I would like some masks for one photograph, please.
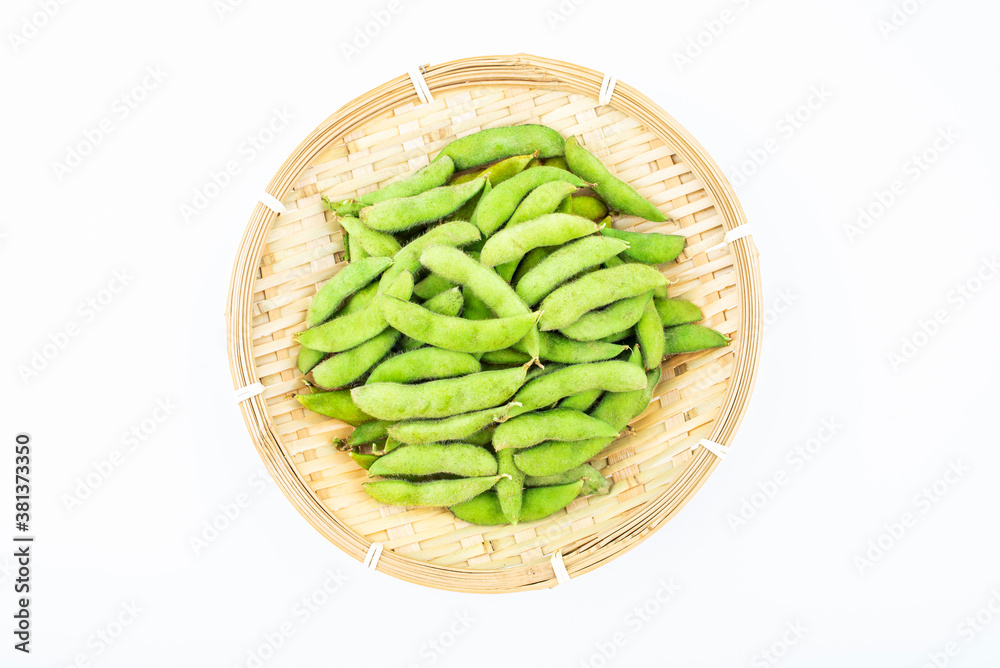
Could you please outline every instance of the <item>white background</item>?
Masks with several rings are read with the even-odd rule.
[[[0,551],[0,666],[243,666],[284,623],[293,633],[259,665],[498,666],[924,666],[951,641],[953,657],[936,656],[939,665],[996,666],[1000,651],[997,400],[998,248],[997,3],[988,2],[721,0],[704,3],[601,1],[471,3],[424,0],[334,2],[246,0],[221,12],[212,0],[148,3],[102,0],[66,3],[44,19],[39,0],[8,0],[1,18],[3,216],[0,220],[4,315],[0,537],[12,534],[13,435],[24,430],[33,437],[33,651],[29,658],[12,650],[13,564],[8,547]],[[731,176],[768,145],[767,160],[733,177],[760,247],[767,325],[757,388],[730,457],[679,516],[633,551],[564,587],[520,595],[464,595],[423,588],[367,571],[312,530],[266,477],[233,400],[224,342],[224,302],[237,244],[259,193],[286,156],[313,128],[345,102],[420,63],[521,50],[613,72],[657,101],[693,133]],[[241,171],[189,222],[179,212],[231,160]],[[242,493],[248,504],[218,537],[197,553],[190,540]],[[59,176],[57,167],[106,118],[112,128],[78,166]],[[87,499],[69,508],[66,499],[117,450],[123,455]],[[344,584],[306,619],[293,608],[338,572]],[[278,109],[294,118],[252,157],[243,142],[265,129]],[[894,200],[860,234],[848,235],[861,207],[877,210],[896,180]],[[357,53],[344,53],[374,12],[391,17]],[[760,488],[752,518],[734,528],[732,519]],[[669,601],[657,602],[661,580],[680,588]],[[160,68],[166,77],[141,89],[146,68]],[[805,464],[792,453],[811,441],[818,451]],[[923,495],[954,466],[965,472]],[[122,94],[144,97],[125,116]],[[130,450],[125,435],[136,427],[144,438]],[[47,343],[50,358],[24,372]],[[915,169],[913,159],[927,151],[934,163]],[[982,611],[979,632],[962,621]],[[158,399],[173,408],[154,422]],[[890,531],[909,512],[910,526]],[[865,555],[881,538],[882,554]],[[639,624],[636,606],[652,612]]]

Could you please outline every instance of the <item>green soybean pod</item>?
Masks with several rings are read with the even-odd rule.
[[[401,443],[391,437],[388,437],[383,445],[381,454],[387,454],[391,452],[401,445]]]
[[[460,443],[446,445],[436,444],[407,445],[396,449],[382,457],[368,469],[370,476],[419,476],[437,474],[451,474],[471,478],[497,475],[498,469],[497,461],[490,452],[478,446]]]
[[[297,367],[301,374],[306,374],[319,363],[326,356],[325,352],[313,350],[301,345],[297,358]]]
[[[667,299],[667,285],[666,283],[653,288],[653,295],[654,299]],[[619,266],[625,263],[625,259],[620,255],[605,261],[605,266],[608,268]],[[610,225],[610,219],[607,219],[601,223],[602,228]],[[630,258],[629,257],[629,261],[636,261]]]
[[[441,186],[414,196],[386,200],[362,209],[359,215],[362,222],[370,228],[384,232],[397,232],[426,223],[441,219],[455,211],[480,191],[486,181],[482,177],[469,182],[452,186]]]
[[[646,370],[659,366],[662,362],[665,350],[665,338],[663,326],[653,300],[648,300],[643,313],[636,326],[636,334]]]
[[[544,183],[530,191],[517,207],[505,225],[509,227],[537,218],[542,215],[553,213],[562,201],[578,189],[574,184],[561,180],[557,180]]]
[[[489,446],[492,442],[492,438],[494,430],[494,426],[490,425],[485,428],[471,435],[465,439],[465,442],[482,447]]]
[[[424,302],[423,307],[432,312],[447,316],[459,316],[462,312],[464,303],[463,296],[458,287],[454,287],[439,294],[431,298]],[[411,338],[403,336],[400,341],[400,348],[405,351],[415,350],[425,345],[424,343]]]
[[[348,199],[337,201],[333,201],[324,195],[322,201],[325,207],[330,211],[335,213],[340,216],[349,216],[356,217],[363,206],[358,200]]]
[[[398,180],[374,191],[361,196],[359,201],[364,205],[371,205],[389,199],[415,196],[431,189],[445,185],[456,168],[453,161],[446,157],[440,160],[436,160]]]
[[[351,452],[350,457],[363,469],[367,470],[379,457],[379,455],[359,453],[360,452]]]
[[[553,332],[540,332],[540,358],[549,361],[573,364],[609,360],[619,355],[625,350],[626,346],[598,341],[577,341]]]
[[[647,306],[652,300],[652,291],[617,301],[602,309],[589,312],[584,314],[574,322],[560,330],[562,334],[571,339],[581,341],[594,341],[601,340],[605,337],[631,328],[639,322]]]
[[[481,356],[480,361],[488,364],[499,365],[522,365],[532,361],[532,357],[526,353],[513,348],[503,349],[504,350],[486,352]]]
[[[597,236],[583,238],[568,244],[550,254],[531,270],[524,274],[516,287],[516,294],[529,306],[536,304],[561,284],[589,268],[594,267],[617,255],[628,247],[625,242]]]
[[[399,337],[399,332],[392,329],[387,329],[380,334],[349,350],[332,355],[315,367],[312,372],[313,379],[318,386],[325,388],[338,388],[347,386],[359,379],[391,350]]]
[[[540,217],[500,231],[486,241],[481,252],[480,261],[484,266],[490,267],[519,260],[529,251],[538,247],[560,245],[570,241],[596,232],[598,228],[596,224],[586,219],[568,214],[552,213]]]
[[[556,249],[555,247],[540,247],[531,250],[525,255],[517,265],[517,269],[510,281],[511,285],[516,286],[526,273],[532,269]]]
[[[388,427],[393,423],[383,420],[372,420],[362,424],[355,428],[346,441],[346,445],[351,448],[357,448],[364,445],[383,444],[388,436]]]
[[[454,162],[456,170],[461,170],[513,156],[537,153],[537,157],[546,158],[563,155],[564,151],[564,139],[558,132],[546,126],[535,124],[520,125],[485,129],[452,141],[444,147],[435,160],[450,157]]]
[[[604,392],[599,389],[594,389],[568,396],[559,402],[558,408],[565,409],[569,409],[584,412],[591,408]]]
[[[633,335],[634,333],[634,326],[629,328],[606,336],[598,340],[600,342],[617,344]]]
[[[434,347],[424,347],[388,358],[375,367],[366,382],[370,383],[381,382],[409,383],[421,380],[447,378],[481,371],[480,361],[468,353],[461,353]]]
[[[373,499],[384,504],[417,507],[436,507],[451,506],[472,498],[493,487],[502,476],[495,476],[438,480],[427,482],[412,482],[401,480],[385,480],[363,483],[363,489]]]
[[[428,247],[420,256],[421,263],[431,271],[469,289],[494,313],[500,318],[504,318],[527,315],[530,311],[517,294],[500,276],[458,249],[442,245]],[[533,357],[538,356],[538,343],[537,332],[533,325],[524,342],[525,351]]]
[[[441,418],[498,406],[515,394],[524,381],[526,369],[522,367],[495,371],[485,371],[455,378],[430,381],[418,384],[374,383],[354,388],[350,393],[357,406],[375,418],[390,420],[405,420],[417,418]]]
[[[678,354],[687,353],[726,346],[732,340],[720,333],[710,328],[694,324],[685,324],[664,328],[664,354],[669,356]]]
[[[497,472],[507,475],[496,484],[496,493],[502,512],[509,523],[516,524],[520,521],[520,513],[523,500],[522,498],[525,476],[514,464],[513,450],[499,450],[496,456]]]
[[[493,318],[495,314],[492,311],[476,294],[467,287],[462,290],[463,298],[463,311],[462,316],[469,320],[485,320]]]
[[[498,451],[509,448],[522,449],[550,440],[573,441],[599,437],[614,438],[619,434],[612,426],[598,419],[576,410],[558,408],[553,410],[526,413],[503,422],[494,430],[493,447]]]
[[[524,483],[525,487],[533,488],[567,484],[581,480],[583,484],[578,496],[587,496],[593,494],[605,495],[609,493],[611,484],[603,474],[594,467],[588,464],[583,464],[558,474],[547,476],[526,476]]]
[[[538,315],[531,313],[516,316],[484,320],[472,320],[435,314],[422,306],[387,296],[381,303],[382,313],[391,326],[409,337],[437,347],[459,352],[479,353],[508,348],[522,339],[535,325]]]
[[[452,220],[470,220],[472,217],[482,198],[492,190],[492,183],[487,179],[481,190],[474,196],[468,200],[450,216]]]
[[[533,159],[535,154],[526,154],[524,155],[516,155],[496,162],[479,171],[468,172],[453,179],[451,183],[459,183],[473,180],[478,177],[485,177],[490,184],[494,186],[510,178],[524,170]]]
[[[608,214],[608,208],[598,198],[587,196],[578,196],[570,199],[569,211],[567,212],[595,221],[603,220]]]
[[[561,169],[568,170],[568,165],[566,161],[564,156],[555,156],[557,157],[548,158],[543,161],[543,165],[557,168]]]
[[[543,300],[540,307],[543,312],[539,324],[541,330],[563,329],[577,320],[585,313],[621,299],[632,297],[649,292],[655,288],[666,284],[666,278],[655,269],[643,264],[627,263],[616,267],[591,272],[554,290]]]
[[[452,288],[456,287],[454,283],[440,276],[434,274],[430,274],[415,284],[413,294],[417,297],[424,300],[428,300]]]
[[[699,322],[704,319],[703,314],[699,307],[689,301],[678,299],[655,299],[654,303],[662,324],[665,327]]]
[[[420,256],[427,247],[434,245],[464,246],[479,240],[481,236],[478,228],[464,221],[453,221],[435,227],[411,241],[396,254],[393,259],[393,266],[386,270],[379,284],[379,290],[384,291],[404,270],[414,274],[421,268]]]
[[[686,240],[684,236],[653,233],[644,233],[621,230],[610,227],[605,227],[600,231],[605,236],[622,240],[629,244],[628,249],[624,251],[625,255],[637,261],[649,264],[661,264],[675,260],[684,249]]]
[[[545,183],[553,181],[566,181],[578,188],[588,185],[584,180],[565,170],[545,166],[527,170],[494,187],[489,194],[483,196],[470,221],[482,231],[484,238],[491,235],[502,226],[513,214],[521,202],[531,191]]]
[[[387,269],[393,262],[391,258],[377,257],[371,257],[349,264],[328,280],[313,298],[308,310],[306,320],[307,327],[314,327],[321,324],[334,314],[346,299],[366,286]]]
[[[353,401],[348,391],[323,391],[306,394],[295,394],[295,398],[307,409],[325,416],[339,419],[351,425],[356,426],[373,419],[370,415],[361,410]]]
[[[387,296],[409,299],[413,288],[412,274],[405,272],[397,277],[396,282],[382,295],[378,295],[365,309],[336,317],[316,327],[308,329],[295,335],[299,343],[312,349],[330,353],[341,352],[358,346],[382,332],[389,325],[381,313],[380,301]]]
[[[342,227],[350,236],[351,243],[357,242],[369,256],[380,257],[393,257],[401,248],[400,244],[392,235],[371,229],[364,225],[359,219],[352,217],[343,217],[338,220]],[[351,256],[353,261],[358,259],[352,251]]]
[[[567,396],[594,389],[601,389],[608,392],[620,392],[640,389],[646,385],[646,379],[641,366],[618,360],[582,364],[573,364],[535,378],[518,391],[514,399],[522,406],[511,408],[510,416],[517,415],[548,406]]]
[[[345,249],[344,261],[351,263],[371,256],[361,245],[358,238],[349,234],[346,228],[343,234]]]
[[[629,215],[633,215],[655,222],[663,222],[667,220],[666,216],[628,184],[614,176],[599,159],[579,145],[575,137],[571,137],[565,141],[565,155],[569,168],[573,173],[594,184],[594,190],[609,207]]]
[[[387,429],[391,435],[402,443],[428,443],[457,440],[472,442],[475,434],[480,434],[498,420],[505,417],[510,409],[506,406],[498,406],[472,412],[459,414],[441,419],[424,419],[396,422]]]
[[[579,494],[583,482],[582,480],[563,485],[524,489],[520,516],[520,522],[532,522],[548,517],[569,505]],[[507,524],[508,520],[504,514],[497,494],[493,492],[484,492],[463,503],[453,505],[448,508],[457,518],[472,524],[485,526]]]

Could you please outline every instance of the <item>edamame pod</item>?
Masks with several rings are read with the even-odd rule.
[[[518,225],[501,230],[486,241],[480,255],[480,263],[489,267],[521,259],[526,253],[534,248],[563,244],[567,242],[596,232],[598,228],[596,224],[586,219],[568,214],[552,213]]]
[[[345,249],[344,260],[349,263],[357,261],[371,256],[361,245],[358,238],[351,235],[345,228],[343,234]]]
[[[568,165],[566,161],[564,156],[558,156],[546,159],[543,161],[543,165],[568,170]]]
[[[614,393],[635,390],[645,387],[646,378],[640,366],[619,360],[570,365],[540,376],[527,383],[516,395],[514,401],[522,405],[511,408],[510,416],[517,415],[548,406],[567,396],[592,389],[599,389]]]
[[[433,245],[464,246],[480,239],[480,232],[475,226],[463,221],[454,221],[437,226],[411,241],[398,252],[392,260],[393,266],[386,270],[379,284],[379,290],[384,291],[404,270],[415,274],[420,268],[420,255],[428,247]]]
[[[455,211],[464,203],[480,191],[485,183],[485,179],[479,178],[470,182],[453,186],[441,186],[414,196],[386,200],[362,209],[360,215],[361,222],[373,229],[384,232],[397,232],[426,223],[441,219]]]
[[[306,374],[320,362],[326,356],[325,352],[313,350],[301,345],[297,358],[297,367],[301,374]]]
[[[506,223],[508,227],[532,220],[546,214],[553,213],[562,201],[579,188],[568,181],[556,180],[542,184],[530,191],[517,207]]]
[[[391,350],[399,337],[399,332],[392,329],[387,329],[380,334],[349,350],[332,355],[314,368],[312,372],[313,379],[318,386],[325,388],[337,388],[344,387],[358,380]]]
[[[639,295],[650,291],[658,286],[666,284],[666,278],[654,268],[641,264],[627,263],[616,267],[594,271],[556,289],[543,300],[540,307],[543,313],[539,323],[540,330],[562,329],[576,321],[585,313],[618,300]]]
[[[460,170],[512,156],[537,153],[538,157],[545,158],[564,155],[564,139],[558,132],[546,126],[534,124],[523,124],[514,126],[485,129],[458,139],[454,140],[444,147],[435,160],[449,157],[454,161],[455,169]]]
[[[338,220],[342,227],[350,236],[351,243],[357,242],[369,256],[380,257],[393,257],[401,248],[399,242],[391,235],[368,228],[356,217],[343,217]],[[361,259],[352,252],[351,257],[352,262]]]
[[[314,392],[307,394],[295,394],[295,398],[307,409],[325,416],[339,419],[351,425],[356,426],[373,419],[370,415],[359,409],[352,399],[348,390],[340,391]]]
[[[561,284],[587,269],[601,264],[609,258],[617,255],[628,247],[625,242],[597,236],[583,238],[568,244],[550,254],[535,267],[524,275],[517,284],[516,293],[529,306],[536,304]]]
[[[607,215],[608,209],[599,199],[588,196],[577,196],[569,199],[569,210],[565,213],[571,213],[595,221],[603,220]]]
[[[585,181],[565,170],[543,166],[522,172],[495,187],[481,199],[470,221],[482,231],[484,237],[488,237],[501,227],[513,214],[522,200],[535,188],[552,181],[566,181],[579,188],[588,185]]]
[[[560,334],[551,332],[540,332],[540,358],[549,361],[573,364],[609,360],[617,356],[625,350],[626,346],[598,341],[591,341],[585,342],[572,340]]]
[[[628,184],[614,176],[599,159],[579,145],[575,137],[571,137],[565,141],[565,155],[569,168],[573,173],[594,184],[594,190],[608,206],[623,213],[638,216],[647,220],[658,222],[666,221],[667,217]]]
[[[499,365],[522,365],[531,361],[532,357],[526,353],[517,350],[512,348],[496,351],[491,351],[483,354],[480,360],[486,364]]]
[[[337,201],[333,201],[324,195],[322,201],[325,207],[330,211],[335,213],[340,216],[351,216],[356,217],[362,208],[362,204],[358,200],[348,199]]]
[[[599,389],[593,389],[566,397],[558,403],[558,408],[574,410],[584,412],[591,408],[604,392]]]
[[[422,306],[387,296],[381,303],[382,312],[389,324],[407,336],[431,345],[459,352],[480,353],[509,347],[521,340],[535,325],[538,315],[531,313],[516,316],[484,320],[472,320],[435,314]]]
[[[444,473],[470,478],[496,475],[498,471],[497,460],[486,450],[478,446],[461,443],[448,444],[450,445],[434,444],[412,445],[400,447],[382,457],[368,469],[370,476],[418,476]]]
[[[447,316],[452,316],[457,317],[462,313],[464,302],[462,293],[458,287],[454,287],[439,294],[431,298],[424,302],[423,307],[432,312]],[[400,339],[400,348],[405,351],[415,350],[425,345],[424,343],[405,336]]]
[[[450,216],[452,220],[469,220],[473,215],[481,199],[492,190],[492,183],[487,179],[482,188],[477,194],[468,200]],[[474,180],[475,176],[469,180]]]
[[[315,295],[308,309],[306,320],[307,327],[314,327],[323,323],[337,310],[346,299],[370,283],[387,269],[393,262],[391,258],[377,257],[371,257],[349,264],[332,277]]]
[[[365,309],[345,315],[336,317],[316,327],[308,329],[295,335],[299,343],[314,350],[331,353],[342,352],[358,346],[376,336],[388,327],[388,323],[381,313],[380,301],[389,296],[405,299],[410,299],[413,287],[412,273],[404,272],[398,276],[393,285],[382,295],[378,295]]]
[[[655,299],[654,303],[661,321],[664,327],[669,327],[684,324],[695,323],[704,319],[703,314],[699,307],[689,301],[678,299]]]
[[[361,205],[371,205],[389,199],[415,196],[431,189],[445,185],[455,169],[454,162],[449,158],[445,157],[440,160],[436,160],[401,179],[360,197]]]
[[[528,314],[529,310],[511,286],[495,273],[456,248],[444,246],[430,246],[420,256],[421,263],[434,273],[471,290],[494,313],[500,318],[506,318]],[[524,341],[524,347],[527,353],[533,357],[537,357],[539,352],[537,330],[532,326]]]
[[[509,406],[499,406],[476,411],[433,420],[409,420],[395,423],[388,428],[390,434],[399,441],[405,443],[428,443],[457,440],[471,442],[476,435],[506,416],[509,410]]]
[[[568,338],[580,341],[596,341],[608,336],[628,329],[639,322],[647,306],[652,300],[652,291],[637,296],[619,300],[602,309],[588,312],[572,323],[559,331]]]
[[[556,249],[552,247],[542,247],[533,249],[526,254],[517,265],[517,268],[510,282],[512,286],[516,286],[526,273],[535,267],[544,259]]]
[[[362,424],[355,428],[346,441],[346,445],[351,448],[357,448],[363,445],[380,445],[384,443],[388,435],[388,427],[393,423],[382,420],[372,420]]]
[[[724,335],[710,328],[694,324],[685,324],[666,328],[664,332],[664,354],[669,356],[678,354],[687,353],[726,346],[730,343],[730,339]]]
[[[583,483],[582,480],[563,485],[524,489],[520,517],[521,522],[532,522],[548,517],[569,505],[578,496]],[[472,524],[485,526],[507,524],[508,520],[504,514],[496,493],[492,492],[485,492],[463,503],[450,506],[449,509],[457,518]]]
[[[583,483],[578,496],[587,496],[593,494],[605,495],[609,493],[611,484],[603,474],[594,467],[588,464],[583,464],[561,473],[549,476],[527,476],[524,482],[525,486],[531,488],[566,484],[581,480]]]
[[[356,405],[373,417],[389,420],[404,420],[416,418],[441,418],[497,406],[511,398],[524,381],[526,369],[522,367],[495,371],[485,371],[461,377],[409,385],[392,383],[375,383],[357,387],[350,392]]]
[[[350,452],[350,457],[363,469],[367,470],[380,457],[377,455],[354,452]]]
[[[456,287],[454,283],[440,276],[434,274],[430,274],[414,285],[414,295],[423,300],[428,300],[440,294],[449,289]]]
[[[497,472],[506,476],[497,482],[496,489],[497,497],[502,511],[508,522],[515,525],[519,522],[522,503],[523,484],[525,476],[514,464],[514,450],[501,450],[497,453],[496,460],[498,468]]]
[[[603,236],[619,239],[629,244],[628,248],[623,254],[642,263],[653,264],[661,264],[675,260],[684,249],[686,241],[685,237],[677,235],[668,235],[656,233],[643,233],[621,230],[606,226],[600,230]]]
[[[473,180],[478,177],[485,177],[490,184],[494,186],[510,178],[524,170],[535,156],[531,153],[523,155],[516,155],[496,162],[479,171],[468,172],[453,179],[452,183],[459,183]]]
[[[636,334],[646,370],[659,366],[663,359],[665,348],[664,328],[654,303],[651,299],[646,304],[644,311],[636,326]]]
[[[572,441],[601,437],[614,439],[618,434],[618,430],[598,419],[576,410],[558,408],[553,410],[527,413],[501,423],[495,430],[493,441],[494,448],[498,451],[509,448],[522,449],[549,440]]]
[[[374,369],[367,380],[368,383],[383,382],[408,383],[421,380],[446,378],[464,375],[481,371],[480,363],[473,355],[433,347],[424,347],[388,358]]]
[[[493,487],[501,476],[497,476],[438,480],[427,482],[412,482],[401,480],[385,480],[363,483],[363,489],[371,498],[384,504],[417,507],[431,507],[452,506],[474,497]]]

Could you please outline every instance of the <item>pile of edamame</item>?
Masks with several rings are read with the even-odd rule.
[[[363,486],[372,499],[391,505],[446,507],[459,519],[482,526],[539,520],[569,505],[577,496],[609,493],[610,482],[588,462],[610,444],[650,403],[664,357],[728,345],[728,337],[696,323],[704,318],[697,305],[667,296],[667,282],[657,266],[675,260],[685,247],[683,236],[615,230],[609,211],[661,222],[668,218],[578,143],[541,124],[486,129],[451,142],[426,166],[356,200],[323,201],[342,224],[348,265],[318,290],[307,312],[307,329],[299,334],[298,366],[313,391],[296,396],[305,408],[354,425],[352,435],[336,443],[374,478]]]

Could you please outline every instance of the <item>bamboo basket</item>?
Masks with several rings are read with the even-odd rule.
[[[395,577],[434,588],[471,592],[510,592],[555,586],[558,554],[570,577],[586,573],[637,545],[679,511],[718,465],[718,457],[699,443],[704,439],[729,445],[744,415],[755,378],[759,350],[761,294],[757,253],[750,236],[723,244],[724,233],[747,222],[733,190],[709,155],[677,122],[643,94],[619,81],[608,106],[597,103],[603,75],[577,65],[523,55],[468,58],[421,69],[434,100],[422,104],[409,76],[400,76],[348,103],[315,129],[284,163],[265,190],[287,210],[280,215],[261,202],[256,205],[237,253],[226,310],[229,361],[236,389],[262,383],[264,391],[239,403],[260,457],[288,499],[318,531],[354,558],[363,560],[375,541],[383,548],[376,568]],[[324,194],[335,200],[358,196],[425,164],[450,140],[483,128],[520,123],[544,123],[566,135],[575,135],[611,169],[674,219],[660,224],[624,217],[614,223],[619,228],[685,235],[688,247],[677,261],[664,266],[671,296],[693,300],[705,311],[705,323],[734,339],[728,348],[668,358],[650,407],[630,424],[630,431],[591,462],[613,481],[610,495],[576,499],[566,510],[544,520],[516,526],[476,527],[454,518],[446,509],[384,507],[363,494],[364,471],[330,442],[349,433],[348,425],[304,410],[291,395],[303,389],[293,334],[304,329],[305,310],[319,286],[344,266],[342,230],[320,203]]]

